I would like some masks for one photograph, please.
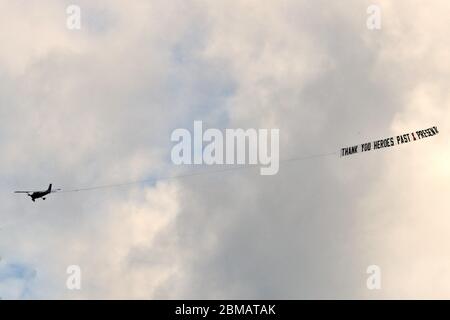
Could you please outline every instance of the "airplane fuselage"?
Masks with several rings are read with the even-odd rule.
[[[35,201],[36,199],[43,198],[45,201],[45,196],[51,193],[51,191],[41,191],[37,192],[34,192],[31,194],[28,195],[31,197],[32,201]]]
[[[52,190],[52,184],[50,184],[47,190],[39,191],[16,191],[13,193],[17,193],[26,194],[31,198],[34,203],[36,201],[34,200],[41,198],[44,200],[46,200],[45,196],[46,197],[49,194],[61,191],[61,189]]]
[[[31,198],[34,203],[36,199],[43,198],[44,201],[46,199],[45,196],[51,193],[52,193],[52,184],[50,184],[47,190],[43,191],[38,191],[28,194]]]

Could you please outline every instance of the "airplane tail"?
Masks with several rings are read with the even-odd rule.
[[[52,190],[52,184],[50,184],[48,190],[46,191],[51,192]]]

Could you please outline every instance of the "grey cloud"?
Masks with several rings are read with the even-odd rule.
[[[390,29],[372,33],[365,28],[366,4],[352,0],[345,6],[329,2],[289,1],[249,5],[238,2],[141,2],[125,5],[121,2],[82,3],[88,10],[89,31],[77,36],[64,32],[59,40],[45,42],[45,54],[30,54],[30,59],[0,55],[0,144],[5,154],[1,159],[1,219],[7,224],[0,232],[0,248],[5,259],[27,261],[38,269],[33,297],[146,298],[349,298],[372,297],[365,287],[365,267],[377,261],[385,262],[382,226],[392,221],[374,203],[396,200],[379,185],[397,185],[385,177],[391,161],[401,158],[400,151],[382,151],[346,159],[331,157],[281,164],[279,175],[262,178],[255,169],[207,175],[160,183],[82,193],[56,195],[49,201],[34,205],[11,194],[11,189],[40,187],[50,181],[63,187],[84,187],[173,174],[196,168],[176,168],[169,163],[171,129],[191,126],[194,119],[203,120],[209,127],[278,127],[281,133],[281,159],[337,150],[342,145],[368,141],[390,135],[419,79],[411,80],[415,73],[394,58],[396,34]],[[65,267],[79,263],[84,270],[83,291],[77,294],[65,290]],[[35,27],[45,34],[54,29],[52,21]],[[387,27],[396,8],[386,5]],[[48,0],[42,10],[58,12],[53,2]],[[438,72],[427,64],[421,72]],[[414,47],[409,37],[403,47]],[[399,6],[399,19],[406,18]],[[408,210],[402,202],[397,208]]]

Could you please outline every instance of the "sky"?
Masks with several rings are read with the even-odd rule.
[[[448,36],[450,4],[447,0],[347,1],[266,0],[78,1],[50,0],[0,1],[0,298],[5,299],[344,299],[450,298],[450,226],[448,194],[450,187],[450,40]],[[280,159],[337,151],[346,146],[437,126],[440,135],[414,143],[345,158],[334,156],[280,164],[278,175],[261,176],[257,168],[74,193],[53,194],[45,201],[31,202],[27,196],[13,194],[13,190],[44,189],[51,182],[55,188],[73,189],[176,175],[199,169],[194,166],[175,166],[170,160],[172,130],[191,127],[196,119],[209,128],[276,128],[280,130]],[[66,8],[73,3],[81,8],[81,30],[68,30]],[[67,266],[78,265],[82,272],[82,289],[67,289]],[[381,30],[367,29],[367,9],[372,3],[381,7]],[[380,266],[382,288],[370,291],[366,285],[369,265]]]

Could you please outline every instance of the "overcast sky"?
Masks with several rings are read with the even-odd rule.
[[[279,298],[450,298],[450,162],[450,46],[449,29],[450,3],[446,0],[421,1],[417,0],[375,1],[232,0],[72,1],[54,0],[0,1],[0,298],[141,298]],[[51,181],[56,188],[70,189],[168,176],[198,169],[194,167],[177,167],[170,162],[171,132],[177,128],[192,129],[194,120],[202,120],[207,128],[280,128],[280,155],[282,159],[336,151],[342,147],[438,125],[439,135],[420,142],[341,159],[335,156],[281,164],[277,176],[260,176],[258,168],[100,190],[52,195],[45,201],[31,202],[28,197],[11,193],[19,189],[44,189]],[[66,289],[67,266],[80,265],[82,272],[82,290],[73,291]],[[377,264],[382,270],[382,290],[366,289],[366,267]],[[367,6],[378,3],[382,11],[382,30],[367,29]],[[81,30],[66,29],[68,4],[81,6]]]

